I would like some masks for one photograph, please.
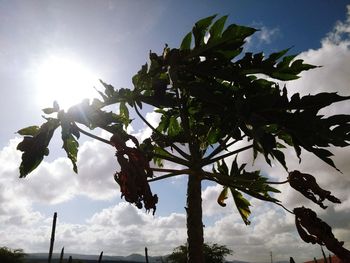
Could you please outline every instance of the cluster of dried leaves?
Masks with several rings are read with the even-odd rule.
[[[147,178],[152,177],[153,173],[149,165],[149,161],[140,149],[137,139],[129,134],[124,138],[119,134],[115,134],[110,138],[111,144],[117,149],[116,155],[119,165],[120,163],[121,170],[115,173],[115,179],[120,186],[121,193],[125,200],[136,205],[140,209],[144,206],[147,211],[153,208],[153,214],[155,213],[158,196],[152,194]],[[126,146],[126,141],[130,139],[136,144],[136,148]]]

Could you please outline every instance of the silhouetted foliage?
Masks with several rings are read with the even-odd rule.
[[[225,262],[225,257],[228,255],[232,254],[232,250],[228,249],[227,247],[223,245],[219,245],[215,243],[213,244],[208,244],[204,243],[203,247],[205,262],[216,263],[221,263]],[[167,258],[167,262],[172,263],[187,263],[187,259],[188,247],[186,244],[175,248],[171,255],[170,254]]]
[[[11,249],[7,247],[0,247],[0,262],[3,263],[23,263],[25,254],[22,249]]]
[[[63,147],[72,163],[74,172],[79,171],[77,166],[78,140],[81,133],[111,145],[116,149],[116,158],[121,168],[114,175],[125,200],[141,208],[155,212],[158,196],[152,193],[149,183],[183,174],[188,175],[187,199],[188,262],[203,263],[203,231],[201,199],[201,181],[208,180],[224,186],[218,198],[218,205],[225,206],[225,201],[230,194],[245,224],[250,224],[250,202],[247,196],[280,205],[275,184],[289,183],[308,198],[325,208],[323,200],[339,203],[338,199],[319,186],[313,176],[297,171],[289,172],[283,149],[292,147],[300,160],[302,150],[310,152],[329,165],[337,169],[331,158],[329,146],[342,147],[348,146],[350,139],[350,115],[341,114],[330,116],[321,115],[319,111],[332,104],[350,98],[327,92],[303,96],[298,93],[288,96],[287,87],[280,82],[298,79],[301,72],[316,68],[293,55],[287,55],[288,49],[266,56],[262,53],[242,53],[245,40],[254,33],[257,29],[233,24],[225,27],[226,15],[214,21],[215,15],[197,21],[191,31],[184,38],[179,48],[171,48],[166,45],[161,55],[150,51],[149,60],[132,79],[134,89],[116,88],[102,81],[105,91],[99,91],[100,99],[88,100],[63,111],[55,101],[53,107],[44,109],[46,121],[42,126],[30,126],[17,132],[25,138],[18,145],[18,150],[23,151],[19,177],[25,177],[36,168],[49,152],[47,147],[55,130],[60,126]],[[285,168],[287,181],[271,182],[258,170],[248,170],[245,163],[238,163],[237,154],[251,150],[254,160],[260,153],[269,165],[274,159]],[[325,223],[312,225],[311,218],[301,219],[299,211],[310,211],[297,208],[296,219],[298,230],[302,227],[304,232],[314,240],[325,245],[340,257],[350,260],[350,252],[343,248],[341,242],[331,244],[315,233],[324,227]],[[130,109],[152,130],[151,136],[140,143],[127,129],[132,121],[129,116]],[[155,128],[146,120],[142,111],[144,105],[151,105],[161,116],[160,121]],[[105,140],[84,130],[82,126],[92,130],[98,128],[111,133],[111,140]],[[165,161],[176,164],[181,169],[169,169],[163,166]],[[117,104],[119,108],[118,114],[110,111],[108,106]]]

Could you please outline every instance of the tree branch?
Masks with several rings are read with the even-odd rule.
[[[180,175],[181,174],[177,174],[172,173],[168,174],[161,176],[157,177],[147,180],[147,182],[152,182],[168,178],[173,177]]]
[[[176,173],[185,173],[187,174],[191,172],[191,170],[189,169],[178,170],[174,169],[159,168],[155,168],[151,167],[151,170],[154,172],[161,172]]]
[[[292,214],[296,214],[290,210],[283,205],[279,203],[274,203],[282,207],[283,209]]]
[[[168,178],[173,177],[184,174],[189,174],[189,169],[186,169],[182,170],[174,170],[174,172],[160,176],[152,178],[146,181],[151,182],[152,182]],[[166,169],[160,169],[163,170],[168,170]]]
[[[172,155],[170,156],[166,156],[159,154],[154,153],[153,155],[154,157],[162,159],[167,160],[174,163],[179,164],[186,166],[188,166],[189,165],[187,161]]]
[[[206,161],[213,157],[219,153],[223,150],[231,146],[237,142],[241,140],[235,140],[232,142],[226,145],[226,144],[229,140],[232,137],[228,136],[223,142],[221,142],[219,146],[215,149],[205,158],[204,157],[204,161]],[[242,139],[246,136],[244,135],[241,139]]]
[[[215,158],[207,160],[203,162],[203,166],[205,166],[209,164],[214,163],[220,160],[230,156],[238,153],[244,151],[253,147],[253,144],[246,146],[236,150],[228,153],[226,154],[224,154]]]
[[[251,183],[252,181],[248,179],[244,179],[235,177],[233,177],[219,173],[213,173],[205,171],[201,172],[203,173],[205,177],[203,178],[212,181],[214,181],[221,185],[226,186],[234,187],[235,188],[239,187],[239,183],[243,183],[241,184],[247,183]],[[237,185],[235,185],[237,182],[238,184]]]
[[[133,105],[137,114],[146,125],[154,132],[155,132],[162,137],[164,137],[165,136],[161,133],[148,122],[142,115],[139,111],[136,104],[134,102]],[[173,148],[182,156],[187,160],[189,160],[189,155],[187,154],[178,147],[175,144],[171,143],[171,147]]]
[[[289,183],[289,179],[287,179],[287,180],[279,182],[272,182],[266,181],[267,184],[282,184]]]
[[[104,139],[100,137],[90,133],[82,129],[75,124],[74,124],[78,131],[82,133],[87,136],[100,141],[107,144],[111,145],[111,142],[108,140]]]

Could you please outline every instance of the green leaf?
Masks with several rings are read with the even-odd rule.
[[[63,118],[61,121],[61,128],[62,126],[61,137],[63,142],[63,146],[62,147],[65,151],[67,155],[67,156],[71,161],[73,166],[73,170],[76,174],[78,172],[76,163],[77,161],[77,156],[79,144],[72,134],[73,134],[74,130],[75,130],[68,120],[68,119]]]
[[[272,77],[276,79],[284,81],[295,80],[299,78],[300,77],[294,74],[288,73],[279,72],[277,71],[275,72],[273,72],[269,75]]]
[[[214,18],[217,16],[215,15],[202,19],[195,23],[195,25],[192,30],[195,40],[195,47],[198,47],[204,44],[204,38],[207,31]]]
[[[335,165],[332,159],[329,158],[329,157],[334,155],[329,151],[325,149],[318,148],[314,148],[309,150],[309,151],[313,152],[315,155],[328,164],[333,167],[338,171],[340,172],[340,171]]]
[[[54,101],[53,103],[53,107],[51,108],[46,108],[42,110],[45,114],[51,114],[59,111],[60,109],[59,105],[58,105],[57,101]]]
[[[158,155],[166,157],[170,157],[169,153],[164,150],[163,148],[156,146],[154,148],[154,153]],[[156,157],[154,158],[153,159],[154,163],[159,167],[163,167],[163,159],[160,157]]]
[[[92,106],[93,107],[97,109],[100,109],[104,107],[105,106],[107,105],[100,100],[96,98],[94,98],[91,104]]]
[[[223,159],[221,165],[218,161],[218,167],[217,167],[219,172],[224,175],[228,175],[229,174],[229,170],[227,165]]]
[[[63,140],[63,149],[66,151],[67,155],[67,156],[71,161],[73,165],[73,171],[76,173],[78,173],[77,164],[76,166],[77,160],[77,156],[79,144],[77,140],[71,134],[67,136],[64,137],[66,138],[62,138]]]
[[[125,128],[126,127],[128,126],[130,121],[129,118],[129,112],[125,102],[121,102],[119,106],[120,115],[124,121]]]
[[[238,167],[237,158],[238,156],[236,155],[235,159],[232,161],[230,173],[229,175],[233,177],[234,176],[238,176],[240,172],[244,169],[245,164],[243,164],[239,169]]]
[[[157,128],[156,127],[157,131],[161,132],[161,133],[166,131],[167,130],[169,126],[169,122],[170,122],[168,114],[163,113],[161,117],[160,123],[159,124]]]
[[[269,61],[269,63],[274,64],[275,64],[277,60],[285,55],[290,49],[290,48],[287,49],[285,49],[281,51],[274,53],[272,53],[270,54],[268,59],[266,60]]]
[[[192,38],[192,32],[190,32],[187,34],[186,35],[182,41],[180,48],[180,50],[190,50],[191,46]]]
[[[35,136],[33,135],[37,134],[40,129],[38,126],[30,126],[19,130],[18,132],[17,130],[17,133],[23,136],[26,135]]]
[[[220,131],[219,129],[211,128],[210,129],[206,137],[206,141],[208,145],[213,145],[213,144],[217,143],[220,138]]]
[[[291,99],[291,103],[290,103],[292,107],[306,109],[314,109],[318,110],[322,108],[326,107],[336,102],[338,102],[350,99],[350,96],[341,96],[339,95],[335,92],[330,93],[324,92],[313,95],[308,95],[301,97],[303,98],[294,97],[294,99]]]
[[[46,123],[44,123],[37,131],[37,128],[32,128],[36,126],[31,126],[31,128],[22,129],[22,134],[23,133],[28,133],[31,135],[29,136],[25,136],[22,141],[17,146],[17,150],[23,151],[22,157],[22,161],[19,168],[20,172],[20,177],[24,177],[34,170],[40,164],[44,157],[49,154],[48,148],[47,148],[49,144],[54,132],[59,125],[59,120],[49,118]],[[27,131],[23,132],[23,131],[27,129]]]
[[[281,163],[284,168],[288,171],[287,165],[286,164],[285,157],[282,151],[277,150],[273,150],[272,153],[275,158]]]
[[[251,205],[249,201],[243,197],[243,195],[238,191],[233,188],[230,188],[234,201],[239,212],[245,224],[249,226],[250,222],[248,219],[251,213],[250,209],[249,208]]]
[[[51,114],[55,112],[57,112],[57,110],[53,108],[45,108],[41,110],[46,114]]]
[[[253,28],[249,27],[233,24],[229,26],[228,26],[222,35],[222,38],[228,38],[237,41],[244,41],[244,39],[250,36],[256,32],[257,30]]]
[[[100,83],[104,86],[105,89],[104,94],[105,96],[102,97],[106,97],[108,98],[113,97],[113,96],[115,93],[114,87],[111,85],[106,83],[101,80],[100,79]]]
[[[173,137],[177,135],[181,132],[181,128],[177,119],[175,116],[171,116],[169,120],[168,135],[171,137]]]
[[[210,37],[208,41],[208,43],[210,43],[220,38],[226,21],[228,16],[223,16],[214,23],[211,27],[209,31]]]
[[[283,57],[283,60],[279,63],[277,64],[277,68],[279,69],[288,68],[291,62],[297,55],[289,55],[291,56],[287,56]]]

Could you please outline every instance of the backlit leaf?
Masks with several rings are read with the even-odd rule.
[[[251,213],[250,209],[249,208],[251,204],[250,203],[247,199],[244,198],[242,194],[238,191],[232,188],[230,188],[234,201],[239,212],[245,224],[249,226],[250,222],[248,219]]]
[[[36,126],[31,126],[24,128],[16,132],[21,135],[23,135],[21,136],[28,135],[33,136],[39,131],[40,127]]]
[[[217,200],[218,204],[223,207],[227,206],[226,205],[225,200],[227,199],[228,191],[228,187],[224,187],[219,196]]]
[[[224,17],[219,18],[211,27],[209,31],[210,37],[208,41],[208,43],[210,43],[220,38],[226,21],[227,20],[227,16],[222,16]]]
[[[209,27],[216,15],[214,15],[206,18],[202,19],[195,23],[195,25],[192,30],[194,36],[195,42],[195,47],[198,47],[204,44],[204,39],[205,35],[208,30]]]
[[[40,164],[43,159],[49,152],[47,148],[49,144],[54,132],[59,125],[59,121],[56,119],[48,119],[46,123],[45,123],[37,130],[37,128],[32,128],[36,126],[33,126],[25,132],[32,134],[25,136],[22,141],[17,146],[17,150],[23,151],[22,157],[22,161],[20,165],[20,177],[24,177],[34,170]]]
[[[191,47],[192,36],[192,32],[189,32],[184,38],[182,41],[180,48],[180,50],[189,50]]]

